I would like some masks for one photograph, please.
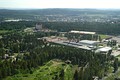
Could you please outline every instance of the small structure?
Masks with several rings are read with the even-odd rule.
[[[99,79],[98,76],[93,76],[93,80],[98,80]]]
[[[4,55],[4,59],[6,59],[10,57],[8,56],[10,55],[6,54]]]
[[[36,30],[40,31],[41,29],[42,31],[42,24],[36,24],[35,29]]]
[[[102,48],[101,48],[97,50],[96,51],[96,52],[107,53],[111,50],[113,49],[110,47],[104,47]]]
[[[117,48],[118,51],[120,51],[120,48]]]
[[[112,40],[114,40],[118,42],[120,45],[120,37],[119,36],[117,37],[113,37]]]
[[[66,60],[65,63],[67,64],[71,64],[71,61],[70,60]]]
[[[0,40],[1,39],[4,37],[0,36]]]
[[[67,32],[59,32],[59,35],[63,37],[64,37]]]

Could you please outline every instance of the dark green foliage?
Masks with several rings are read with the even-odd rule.
[[[59,80],[59,79],[58,75],[55,75],[55,79],[53,80]]]
[[[33,27],[35,24],[35,22],[21,21],[19,22],[4,22],[0,23],[0,30],[16,30],[14,29],[18,30],[23,29],[27,27]]]
[[[119,33],[120,28],[119,27],[120,23],[112,24],[109,22],[44,22],[44,24],[43,22],[44,26],[50,29],[54,29],[60,31],[67,31],[74,30],[89,31],[94,31],[98,33],[109,34],[114,34],[112,35],[117,34],[119,34],[120,32]]]
[[[93,31],[101,34],[110,34],[114,35],[116,34],[120,34],[120,29],[119,27],[120,23],[111,24],[110,22],[41,22],[42,25],[43,23],[44,28],[46,28],[59,31],[62,32],[66,31],[67,32],[73,30],[89,31]],[[35,27],[36,23],[40,23],[36,21],[21,21],[19,22],[4,22],[0,23],[0,29],[3,30],[18,30],[23,29],[29,27]]]
[[[64,80],[64,70],[63,68],[60,72],[60,76],[59,74],[60,80]]]
[[[76,70],[74,74],[74,80],[78,80],[78,71]]]
[[[115,58],[113,66],[114,67],[114,71],[115,73],[118,69],[118,58]]]

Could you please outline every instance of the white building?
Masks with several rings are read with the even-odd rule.
[[[113,49],[110,47],[104,47],[102,48],[101,48],[95,51],[97,52],[106,53],[110,51],[111,50]]]
[[[80,43],[79,44],[83,46],[93,47],[92,46],[94,47],[95,46],[98,46],[96,45],[100,42],[99,41],[95,41],[87,40],[82,40],[78,42]]]
[[[92,34],[90,35],[96,34],[96,32],[92,32],[84,31],[77,31],[74,30],[70,31],[70,33],[74,33],[85,34]]]

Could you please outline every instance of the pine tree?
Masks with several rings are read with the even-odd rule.
[[[60,72],[60,76],[59,74],[60,80],[64,80],[64,70],[63,68]]]
[[[114,66],[114,71],[115,73],[118,69],[118,59],[117,57],[114,61],[113,68]]]
[[[78,70],[76,70],[74,74],[74,80],[78,80]]]

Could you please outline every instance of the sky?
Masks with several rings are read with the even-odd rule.
[[[120,0],[0,0],[0,8],[100,8],[105,9],[103,8],[108,9],[120,9]]]

